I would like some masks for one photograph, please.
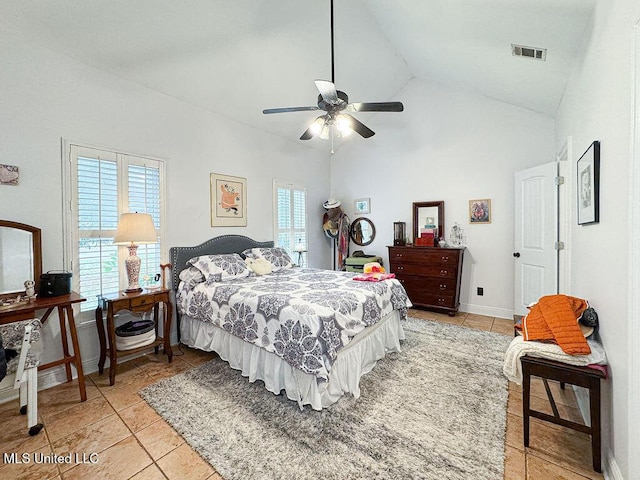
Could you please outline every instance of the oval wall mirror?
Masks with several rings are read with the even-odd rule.
[[[444,222],[444,201],[433,201],[431,202],[413,202],[413,241],[420,236],[420,229],[425,228],[436,228],[437,230],[435,237],[445,237]]]
[[[362,217],[355,219],[351,225],[350,234],[352,241],[359,246],[365,246],[371,244],[375,237],[376,231],[373,222],[367,218]]]

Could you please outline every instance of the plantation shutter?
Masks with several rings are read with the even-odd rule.
[[[72,145],[70,149],[72,192],[72,209],[78,215],[72,215],[75,226],[71,228],[72,234],[73,275],[74,287],[87,301],[79,304],[82,312],[96,309],[98,295],[117,292],[126,286],[127,282],[124,270],[124,260],[128,254],[127,249],[118,247],[113,242],[120,215],[126,212],[148,213],[152,216],[157,233],[162,231],[163,183],[163,162],[112,152]],[[137,254],[142,260],[140,282],[143,286],[159,273],[161,260],[161,237],[159,243],[139,246]]]
[[[298,262],[298,253],[294,250],[296,245],[300,243],[306,247],[307,241],[306,187],[275,181],[274,186],[275,206],[274,210],[276,214],[275,223],[276,238],[275,241],[276,245],[285,249],[289,254],[294,262]],[[300,257],[300,266],[306,265],[306,251]]]

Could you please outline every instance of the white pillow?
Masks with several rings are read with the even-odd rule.
[[[189,267],[181,271],[179,275],[179,279],[185,283],[187,287],[192,288],[199,283],[204,282],[204,277],[202,272],[193,266],[189,266]]]
[[[186,262],[199,270],[204,275],[204,279],[208,282],[225,280],[233,278],[240,278],[250,276],[251,272],[240,255],[235,253],[233,254],[207,255],[193,258]]]
[[[268,274],[272,273],[273,269],[272,264],[264,258],[253,259],[248,257],[245,262],[254,273],[259,276]]]
[[[247,249],[241,253],[247,258],[255,260],[263,258],[269,262],[272,266],[272,271],[276,272],[282,269],[293,267],[293,263],[287,252],[282,247],[277,247],[273,248],[259,248]]]

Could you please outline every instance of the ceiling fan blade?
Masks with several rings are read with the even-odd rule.
[[[324,101],[330,103],[336,103],[338,100],[338,95],[334,83],[324,80],[314,80],[315,84],[321,95]]]
[[[302,107],[286,107],[278,108],[264,109],[263,114],[283,113],[286,112],[309,111],[314,111],[320,109],[316,106],[304,106]]]
[[[365,103],[352,103],[347,106],[347,111],[358,112],[402,112],[404,109],[402,102],[367,102]]]
[[[311,127],[310,127],[301,135],[300,140],[310,140],[312,137],[313,139],[314,134]]]
[[[376,134],[370,129],[365,125],[361,122],[354,118],[353,116],[344,113],[342,115],[348,117],[351,123],[350,128],[357,133],[363,137],[368,138]]]

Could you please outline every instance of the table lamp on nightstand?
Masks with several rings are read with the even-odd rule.
[[[297,245],[294,247],[294,251],[298,253],[298,258],[297,262],[298,266],[301,266],[302,256],[303,253],[307,252],[307,249],[305,245],[299,240]]]
[[[139,279],[141,260],[136,254],[138,245],[157,243],[157,235],[151,215],[142,213],[125,213],[120,216],[116,233],[113,243],[117,245],[127,245],[129,252],[129,257],[125,260],[125,264],[128,280],[128,286],[125,292],[129,293],[143,291],[139,284]]]

